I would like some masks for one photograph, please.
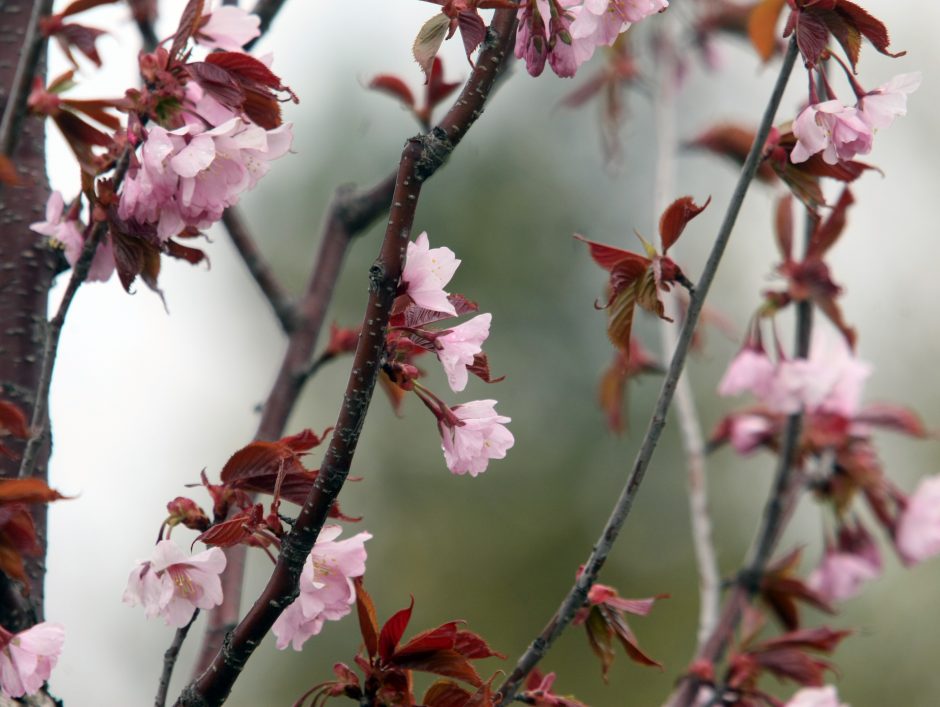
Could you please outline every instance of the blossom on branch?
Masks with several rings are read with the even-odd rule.
[[[17,698],[38,692],[49,678],[61,652],[65,637],[64,627],[58,623],[42,622],[14,635],[0,626],[0,692],[7,698]]]
[[[271,628],[277,639],[277,648],[283,650],[290,644],[298,652],[310,637],[319,633],[327,620],[339,620],[348,614],[356,600],[356,594],[352,579],[364,575],[367,554],[363,544],[373,536],[365,531],[344,540],[335,540],[342,532],[341,526],[331,525],[322,529],[315,545],[305,563],[299,582],[299,597],[283,611]]]
[[[585,0],[572,26],[572,33],[578,50],[578,65],[591,58],[597,46],[611,46],[620,34],[624,32],[634,23],[665,10],[668,6],[668,0]]]
[[[920,85],[922,76],[920,72],[897,75],[886,83],[861,97],[858,103],[859,115],[873,130],[888,127],[896,117],[906,115],[907,96],[915,91]]]
[[[241,51],[245,44],[260,35],[260,17],[235,6],[226,5],[216,8],[202,19],[202,24],[193,38],[201,45],[209,49],[218,49],[237,52]]]
[[[415,241],[408,244],[406,261],[402,274],[402,282],[406,287],[406,293],[418,306],[434,311],[443,312],[457,317],[457,313],[443,288],[449,283],[461,261],[455,258],[453,251],[446,247],[430,248],[427,233],[423,231]]]
[[[807,580],[807,586],[828,602],[844,601],[857,595],[864,583],[878,577],[882,570],[882,560],[874,539],[860,523],[853,526],[844,524],[839,530],[836,545],[828,546],[820,564],[810,575]]]
[[[785,703],[784,707],[848,707],[848,705],[840,701],[835,687],[830,685],[820,687],[807,687],[799,690]]]
[[[921,481],[915,492],[908,500],[898,524],[895,539],[898,552],[905,564],[912,565],[940,554],[940,476],[934,476]]]
[[[435,338],[436,353],[446,373],[450,387],[455,392],[463,391],[468,381],[468,368],[473,365],[475,357],[482,352],[482,345],[488,336],[492,318],[491,314],[486,313],[477,316],[449,330],[445,333]]]
[[[157,543],[151,560],[142,561],[131,573],[122,600],[131,606],[143,605],[146,617],[162,616],[167,625],[179,628],[185,626],[191,619],[196,609],[210,609],[222,603],[222,588],[219,576],[226,567],[226,557],[220,548],[213,548],[189,557],[171,540],[164,540]]]
[[[870,152],[873,140],[872,127],[865,121],[857,108],[845,106],[837,100],[830,100],[809,106],[800,113],[794,121],[792,129],[797,142],[790,156],[792,163],[802,163],[818,152],[822,152],[822,158],[827,163],[833,165]]]
[[[504,425],[512,420],[495,412],[496,400],[481,400],[458,405],[450,408],[455,420],[440,419],[439,425],[446,464],[452,473],[460,475],[468,473],[473,477],[486,470],[489,460],[505,458],[507,450],[514,445],[514,437]]]
[[[82,233],[84,226],[69,209],[66,213],[63,196],[59,191],[53,191],[47,200],[45,216],[45,221],[30,223],[30,229],[37,233],[47,236],[53,246],[62,248],[67,261],[72,267],[79,260],[85,241]],[[108,281],[115,268],[114,256],[110,240],[105,238],[98,246],[85,281]]]

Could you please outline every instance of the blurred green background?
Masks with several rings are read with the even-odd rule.
[[[352,473],[365,479],[343,489],[343,510],[365,519],[345,532],[371,531],[366,582],[382,618],[416,599],[411,633],[460,617],[511,660],[484,662],[480,670],[507,670],[557,607],[595,540],[625,479],[660,381],[645,377],[630,390],[629,435],[610,436],[595,402],[597,377],[611,357],[602,314],[592,308],[605,279],[570,234],[633,247],[632,229],[653,235],[653,132],[647,90],[629,91],[622,167],[610,171],[601,154],[596,103],[573,112],[556,106],[597,64],[573,81],[528,77],[518,65],[452,159],[424,188],[415,225],[464,261],[451,285],[495,317],[487,349],[498,386],[472,381],[463,395],[446,394],[444,375],[433,369],[428,383],[448,401],[496,397],[517,441],[509,456],[476,479],[447,473],[433,420],[416,400],[408,400],[399,420],[379,392],[368,419]],[[169,262],[162,277],[170,315],[149,291],[126,297],[116,282],[82,289],[64,336],[54,390],[55,451],[51,479],[63,492],[81,495],[52,509],[48,617],[66,623],[69,637],[53,686],[68,704],[150,704],[170,630],[118,602],[132,561],[147,555],[167,502],[206,467],[211,479],[231,452],[248,442],[286,342],[221,230],[210,232],[210,272]],[[294,150],[243,203],[262,247],[292,293],[303,288],[329,196],[340,183],[371,184],[394,168],[404,139],[417,130],[403,109],[363,87],[375,73],[396,72],[418,90],[422,78],[409,56],[411,36],[434,9],[423,2],[290,2],[260,49],[275,51],[275,67],[302,99],[286,111],[295,124]],[[876,367],[865,398],[909,403],[933,426],[940,418],[934,365],[940,353],[934,304],[940,292],[933,268],[939,254],[931,205],[938,182],[934,159],[940,155],[932,110],[940,98],[930,75],[939,51],[918,28],[940,21],[938,8],[918,3],[916,16],[887,0],[864,3],[887,23],[904,58],[893,61],[864,46],[860,80],[872,88],[896,73],[922,69],[926,82],[910,102],[910,115],[879,135],[871,160],[887,172],[861,179],[847,234],[832,254],[836,280],[845,286],[845,316],[860,328],[860,355]],[[686,503],[684,460],[675,428],[668,426],[639,500],[600,579],[631,598],[670,593],[648,617],[630,621],[645,651],[665,664],[665,671],[638,667],[620,653],[605,686],[582,629],[569,629],[540,667],[560,673],[555,689],[599,706],[660,704],[693,653],[698,599]],[[839,692],[854,707],[940,704],[939,564],[904,571],[886,546],[886,574],[829,622],[856,630],[836,655]],[[328,625],[300,654],[276,652],[271,639],[256,652],[229,703],[236,706],[289,704],[310,685],[330,678],[334,661],[351,662],[359,643],[355,617]],[[690,72],[679,102],[679,135],[688,139],[718,120],[757,121],[776,71],[760,68],[743,44],[722,44],[723,72],[705,74],[689,49]],[[749,544],[774,465],[768,454],[741,460],[725,449],[709,458],[708,480],[722,573],[733,574]],[[742,330],[763,289],[772,284],[771,191],[759,185],[750,193],[711,301]],[[682,154],[677,192],[714,202],[689,228],[673,255],[694,281],[737,176],[729,165],[698,154]],[[736,403],[716,397],[715,384],[738,344],[712,332],[705,352],[688,367],[706,432]],[[366,272],[377,252],[381,229],[375,227],[353,245],[329,317],[344,325],[358,324],[366,297]],[[333,424],[349,370],[345,359],[327,366],[308,387],[287,431]],[[912,489],[918,477],[938,471],[936,443],[885,437],[878,440],[885,466],[903,488]],[[819,510],[807,499],[795,518],[784,547],[805,544],[806,571],[819,557],[823,526]],[[448,79],[463,79],[470,71],[455,40],[444,51]],[[805,81],[798,69],[781,110],[781,121],[792,116],[805,96]],[[271,564],[253,556],[246,596],[258,593]],[[644,316],[636,331],[658,351],[658,325]],[[59,188],[71,189],[72,169],[61,157],[52,177]],[[134,51],[133,27],[125,23],[112,51]],[[182,684],[197,640],[189,639],[171,694]],[[688,19],[686,2],[670,10]]]

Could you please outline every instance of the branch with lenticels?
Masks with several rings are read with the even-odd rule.
[[[388,223],[379,257],[369,271],[370,293],[361,334],[338,419],[316,481],[284,544],[270,581],[241,622],[224,638],[221,648],[202,674],[183,691],[176,704],[197,707],[222,704],[227,698],[244,665],[284,609],[295,599],[299,575],[333,504],[346,479],[374,389],[382,355],[391,305],[396,294],[421,185],[441,166],[481,113],[509,51],[517,14],[513,9],[496,10],[474,70],[455,103],[437,128],[425,135],[412,139],[406,144],[395,180]],[[290,350],[267,403],[263,423],[284,425],[289,408],[278,401],[289,398],[308,362],[309,354],[292,358]],[[306,297],[299,316],[311,316],[303,307],[325,309],[325,301]],[[355,222],[369,221],[368,215],[345,210],[345,218],[358,217]],[[326,267],[321,259],[316,269]],[[282,386],[282,398],[276,394]]]

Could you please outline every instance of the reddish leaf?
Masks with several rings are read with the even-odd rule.
[[[792,195],[784,195],[778,200],[775,215],[775,229],[776,241],[782,258],[786,261],[790,261],[792,257],[793,233],[794,230],[792,208]]]
[[[431,652],[412,654],[399,658],[397,654],[393,657],[393,663],[398,667],[436,674],[461,680],[478,687],[482,685],[483,681],[468,660],[459,653],[452,649],[442,649]]]
[[[113,4],[120,0],[74,0],[59,13],[59,16],[64,17],[72,15],[100,6],[108,4]]]
[[[68,498],[48,486],[41,478],[19,478],[17,479],[0,479],[0,504],[21,503],[29,504],[34,503],[46,503]]]
[[[18,186],[20,183],[20,179],[13,163],[7,155],[0,153],[0,183],[10,186]]]
[[[487,355],[482,352],[475,355],[471,365],[467,366],[467,370],[475,375],[486,383],[498,383],[505,379],[505,375],[497,378],[491,378],[490,370]]]
[[[205,260],[208,266],[208,257],[205,252],[200,249],[185,246],[169,238],[164,245],[165,253],[171,257],[178,259],[184,260],[194,265],[198,264]]]
[[[463,630],[457,632],[453,648],[467,658],[472,660],[493,657],[505,659],[505,655],[491,649],[483,638],[471,631]]]
[[[29,436],[29,430],[28,421],[26,415],[20,407],[14,403],[8,401],[0,400],[0,434],[8,434],[21,439],[27,439]]]
[[[194,542],[200,541],[209,546],[228,547],[244,543],[248,540],[254,538],[256,532],[263,524],[263,507],[260,503],[234,515],[230,518],[214,525],[198,536]]]
[[[391,326],[403,326],[409,328],[420,328],[433,323],[454,317],[449,313],[432,311],[410,303],[401,312],[392,316]],[[478,304],[459,294],[449,294],[448,300],[454,308],[458,316],[479,311]]]
[[[182,13],[169,54],[172,60],[179,57],[189,40],[197,31],[200,26],[203,15],[205,0],[189,0]]]
[[[854,419],[855,422],[871,424],[907,434],[919,438],[926,438],[930,434],[916,413],[904,407],[890,404],[877,403],[866,405]]]
[[[777,49],[778,37],[776,27],[781,13],[787,0],[761,0],[751,11],[748,18],[748,34],[752,44],[763,62],[767,62],[775,53]]]
[[[674,201],[663,213],[660,220],[659,226],[662,243],[663,255],[667,253],[670,247],[678,240],[687,224],[704,210],[710,204],[711,198],[710,196],[702,206],[697,206],[689,195]]]
[[[426,90],[426,109],[430,111],[454,92],[458,88],[462,85],[460,82],[447,83],[444,79],[443,63],[440,58],[436,56],[433,61],[430,75]]]
[[[822,258],[836,241],[844,229],[846,222],[846,213],[848,209],[854,202],[854,198],[847,186],[843,191],[838,201],[826,219],[819,223],[812,234],[807,252],[807,258]]]
[[[376,611],[370,595],[364,588],[362,577],[353,579],[356,592],[356,600],[360,629],[367,652],[370,659],[376,656],[378,648],[378,637],[379,631]]]
[[[887,49],[890,43],[888,32],[884,24],[859,6],[847,0],[836,0],[836,11],[852,26],[859,32],[881,53],[893,57],[903,56],[906,52],[892,53]]]
[[[458,14],[457,20],[468,61],[472,64],[470,56],[483,41],[486,34],[486,26],[479,14],[474,10],[463,11]]]
[[[293,473],[306,471],[300,462],[295,451],[281,441],[274,442],[256,441],[235,452],[225,464],[220,474],[220,478],[223,483],[231,485],[239,481],[256,477],[263,477],[283,471],[287,473]]]
[[[610,272],[614,269],[626,265],[630,272],[640,273],[650,265],[650,259],[632,252],[588,240],[579,234],[575,234],[575,238],[587,244],[592,258],[600,267]]]
[[[312,429],[307,428],[296,434],[282,438],[279,442],[300,454],[304,454],[322,443],[326,436],[334,428],[328,426],[319,437]]]
[[[379,654],[383,662],[387,662],[394,653],[397,646],[410,620],[414,602],[413,596],[409,607],[396,612],[393,616],[386,621],[382,628],[380,633],[378,646]]]
[[[206,57],[206,63],[221,68],[243,81],[254,82],[275,91],[283,91],[288,89],[282,83],[280,78],[275,74],[264,63],[250,55],[240,52],[213,52]]]
[[[423,707],[466,707],[467,704],[471,697],[471,693],[454,682],[450,680],[439,680],[431,685],[425,694],[422,701]]]
[[[368,85],[368,88],[388,94],[397,99],[411,109],[415,109],[415,99],[410,89],[402,80],[397,77],[392,75],[382,74],[373,78]],[[435,66],[440,62],[435,56]]]
[[[816,10],[816,14],[843,48],[852,66],[856,65],[860,51],[862,35],[855,26],[851,25],[837,12],[829,10]]]
[[[821,53],[825,50],[829,34],[826,26],[818,16],[807,11],[797,10],[795,14],[795,28],[797,44],[807,67],[814,67],[818,63]]]
[[[156,278],[159,272],[159,263],[160,251],[156,246],[144,238],[124,233],[112,225],[110,233],[117,272],[122,285],[127,292],[131,292],[131,286],[139,274],[147,285],[155,290]]]
[[[76,112],[83,113],[97,122],[114,131],[118,130],[121,126],[121,121],[115,116],[107,112],[107,109],[115,107],[114,101],[105,100],[62,98],[62,105]]]
[[[70,48],[73,47],[82,53],[98,67],[102,65],[101,59],[95,44],[97,38],[106,33],[102,30],[74,23],[62,24],[54,34],[73,65],[78,67],[71,55]]]
[[[225,69],[208,62],[190,62],[186,64],[186,69],[190,76],[210,95],[224,105],[231,107],[241,106],[245,99],[245,92],[236,79]]]
[[[832,653],[840,642],[853,633],[851,631],[831,629],[825,626],[793,631],[778,637],[769,639],[754,648],[754,651],[772,650],[779,648],[799,648],[805,650],[813,650],[825,653]]]
[[[458,622],[453,621],[423,632],[410,639],[406,644],[395,650],[392,660],[398,664],[402,658],[415,654],[432,652],[444,649],[450,649],[454,648],[457,632]]]
[[[430,73],[434,58],[437,54],[450,28],[450,20],[444,13],[439,13],[431,18],[421,27],[412,47],[413,56],[425,74],[427,83],[430,79]]]
[[[738,166],[742,166],[753,143],[756,133],[752,129],[733,124],[720,124],[713,127],[690,142],[685,146],[705,149],[715,154],[728,158]],[[774,169],[767,161],[763,161],[758,168],[757,179],[765,183],[773,183],[776,179]]]

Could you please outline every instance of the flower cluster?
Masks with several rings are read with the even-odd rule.
[[[45,217],[45,221],[30,224],[30,228],[35,232],[48,237],[51,245],[62,249],[69,265],[74,266],[79,259],[85,243],[85,228],[74,208],[65,211],[63,195],[59,192],[54,190],[47,201]],[[86,281],[108,281],[115,267],[112,245],[109,239],[104,239],[98,246],[86,277]]]
[[[515,55],[526,62],[527,71],[535,77],[541,74],[547,61],[556,74],[563,77],[574,76],[578,68],[592,57],[597,47],[613,45],[617,38],[633,24],[651,15],[665,10],[668,5],[667,0],[528,0],[521,4],[518,17],[519,27],[516,38]]]
[[[336,539],[342,532],[341,526],[324,526],[317,541],[306,561],[299,582],[300,596],[285,609],[275,622],[272,629],[277,639],[277,648],[283,650],[290,644],[298,652],[309,638],[320,633],[325,622],[329,620],[339,620],[350,612],[356,600],[356,594],[352,579],[364,575],[367,554],[363,543],[372,537],[367,531],[343,540]]]
[[[197,609],[210,609],[222,603],[222,588],[219,576],[226,567],[226,558],[221,549],[215,547],[189,557],[171,540],[158,541],[150,560],[140,561],[131,573],[122,600],[132,606],[143,605],[147,619],[160,615],[168,625],[179,628],[188,624]]]
[[[61,652],[65,637],[65,629],[58,623],[42,622],[14,635],[0,626],[0,690],[4,697],[13,699],[37,693],[49,678]]]
[[[450,388],[455,392],[463,392],[471,373],[490,383],[488,363],[482,347],[489,334],[492,317],[489,313],[477,315],[462,323],[443,330],[428,328],[428,325],[476,311],[476,305],[459,295],[450,294],[445,289],[461,263],[447,247],[430,248],[427,233],[422,233],[408,245],[401,286],[391,320],[392,329],[387,340],[389,352],[384,370],[386,380],[400,390],[415,392],[437,420],[447,467],[454,473],[474,476],[486,470],[490,459],[502,459],[515,442],[513,436],[505,426],[511,419],[496,413],[496,400],[484,400],[449,406],[416,380],[422,373],[410,362],[416,355],[434,353],[443,367]]]

